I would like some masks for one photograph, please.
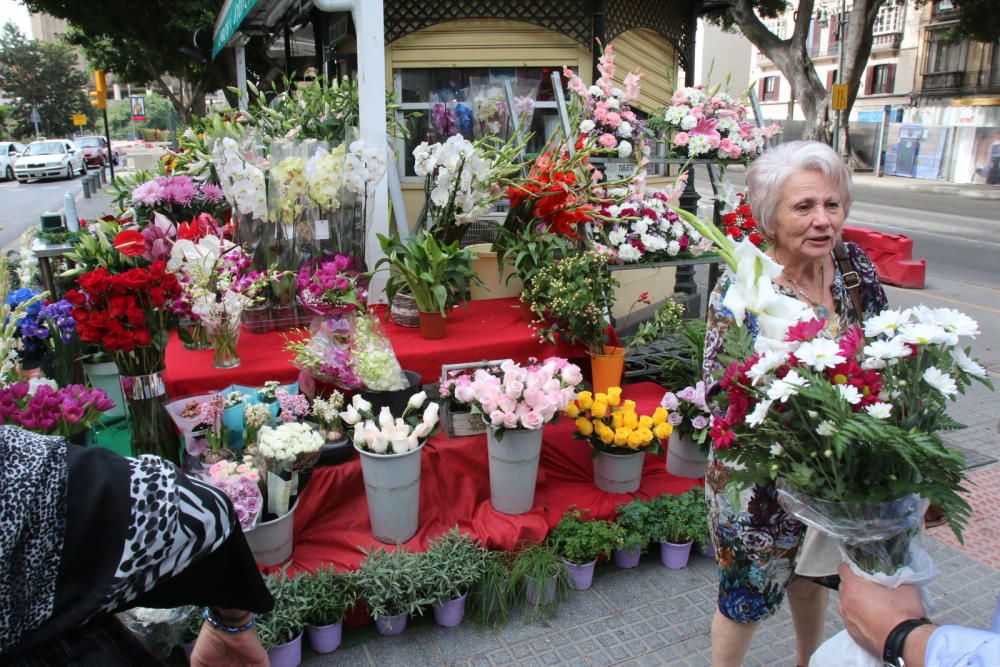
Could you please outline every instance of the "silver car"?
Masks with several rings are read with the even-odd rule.
[[[75,174],[85,175],[87,168],[83,152],[72,141],[61,139],[55,140],[41,140],[30,143],[14,164],[15,176],[20,183],[26,183],[29,179],[52,178],[58,178],[63,177],[71,180]]]
[[[0,142],[0,177],[4,180],[12,180],[15,178],[14,173],[14,162],[21,154],[25,149],[24,145],[17,142]]]

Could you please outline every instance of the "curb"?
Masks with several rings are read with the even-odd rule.
[[[1000,186],[988,186],[975,184],[963,185],[918,179],[914,182],[902,182],[875,177],[871,175],[855,173],[853,177],[854,184],[870,187],[947,195],[955,195],[975,199],[1000,201]]]

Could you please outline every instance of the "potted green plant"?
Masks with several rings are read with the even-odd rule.
[[[303,575],[302,586],[304,595],[309,603],[305,614],[306,632],[311,646],[318,654],[330,653],[338,648],[342,639],[342,624],[347,611],[353,607],[357,598],[354,574],[349,572],[337,573],[332,566],[325,566],[310,574]]]
[[[415,300],[420,313],[420,334],[426,339],[439,339],[445,336],[446,308],[463,300],[468,281],[479,280],[472,268],[472,262],[475,257],[471,251],[459,248],[458,240],[449,244],[440,241],[431,233],[422,230],[403,241],[382,235],[378,236],[384,256],[375,266],[375,270],[387,265],[394,275],[390,279],[392,291],[387,288],[390,297],[404,285]]]
[[[282,270],[275,266],[269,272],[268,287],[273,300],[270,307],[270,314],[274,329],[279,331],[293,329],[298,325],[295,300],[297,288],[296,275],[292,270]]]
[[[534,318],[527,291],[540,270],[568,254],[569,243],[566,238],[558,234],[546,231],[538,231],[535,225],[525,225],[520,229],[510,223],[511,210],[508,216],[508,220],[500,229],[491,249],[495,252],[499,273],[508,266],[511,271],[504,276],[505,284],[509,285],[514,278],[519,279],[522,286],[521,319],[531,322]]]
[[[694,539],[702,533],[702,525],[707,521],[703,498],[690,491],[680,495],[663,495],[650,501],[653,508],[653,517],[651,529],[652,538],[661,542],[661,561],[664,566],[673,569],[680,569],[687,566]]]
[[[362,550],[365,556],[356,575],[357,590],[361,599],[365,601],[380,633],[384,635],[397,635],[405,631],[408,615],[422,612],[422,608],[434,601],[424,595],[426,587],[421,578],[422,573],[414,555],[397,546],[395,551],[386,551],[379,547],[370,551]]]
[[[272,667],[294,667],[301,663],[301,643],[304,621],[310,602],[303,594],[302,577],[289,577],[284,570],[265,576],[265,582],[274,599],[274,606],[271,611],[257,616],[255,624],[259,639],[268,654]]]
[[[434,616],[437,624],[446,627],[456,627],[464,618],[466,601],[470,590],[477,584],[482,574],[486,551],[475,539],[461,533],[457,527],[433,540],[425,552],[417,556],[422,574],[421,578],[426,584],[425,595],[432,600]]]
[[[549,538],[558,554],[562,557],[569,576],[569,584],[576,590],[586,590],[591,586],[598,556],[610,554],[614,549],[621,547],[624,541],[624,531],[617,525],[611,521],[595,519],[585,520],[585,513],[572,506],[552,531]]]
[[[555,607],[555,602],[563,597],[568,583],[567,571],[562,559],[552,544],[546,541],[540,544],[528,544],[515,553],[511,567],[507,593],[509,600],[516,601],[525,600],[530,607],[528,615],[551,615]]]
[[[469,612],[478,625],[490,627],[495,627],[505,622],[512,604],[509,586],[511,579],[512,558],[510,553],[505,551],[484,550],[480,579],[469,594]]]
[[[616,522],[623,532],[623,541],[621,546],[613,551],[612,557],[616,565],[623,568],[633,568],[638,565],[642,552],[647,548],[651,538],[650,534],[652,509],[649,503],[639,499],[618,506],[617,511]]]

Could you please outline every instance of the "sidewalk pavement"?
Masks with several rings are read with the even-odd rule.
[[[890,176],[877,177],[872,173],[856,172],[851,176],[855,185],[883,188],[887,189],[915,191],[925,193],[956,195],[972,198],[991,200],[1000,200],[1000,185],[970,184],[953,183],[946,181]]]

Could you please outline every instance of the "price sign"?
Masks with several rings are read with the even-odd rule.
[[[848,101],[848,88],[847,84],[834,84],[832,91],[832,110],[846,110]]]

